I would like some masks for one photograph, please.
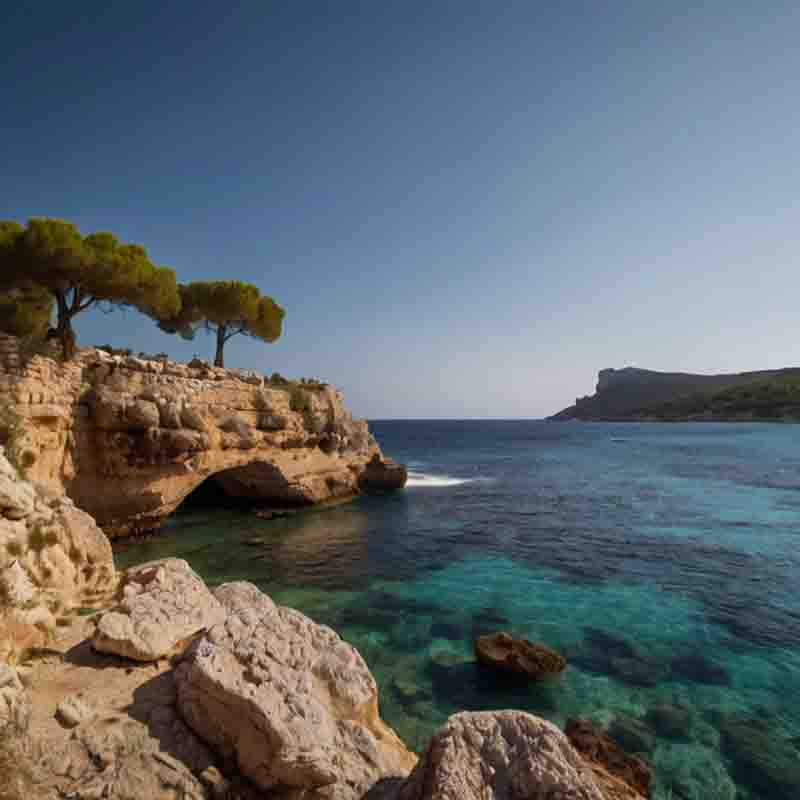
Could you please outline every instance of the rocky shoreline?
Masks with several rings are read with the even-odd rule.
[[[625,780],[647,768],[624,758],[618,747],[607,761],[608,746],[586,746],[586,728],[574,743],[554,725],[522,711],[463,712],[450,718],[418,757],[380,717],[378,685],[360,654],[333,631],[290,608],[279,606],[252,584],[238,582],[209,589],[184,560],[168,559],[116,573],[109,541],[91,517],[66,498],[21,478],[5,457],[0,454],[0,588],[4,597],[0,623],[0,780],[7,798],[137,798],[331,800],[432,800],[547,797],[568,800],[635,800],[644,796]]]

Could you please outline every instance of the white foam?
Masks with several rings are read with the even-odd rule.
[[[409,471],[406,487],[422,487],[435,488],[456,486],[473,482],[473,479],[464,479],[443,475],[433,475],[421,472]]]

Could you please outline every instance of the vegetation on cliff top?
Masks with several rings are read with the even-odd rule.
[[[181,304],[180,311],[171,317],[163,319],[158,323],[161,329],[171,333],[178,333],[186,338],[193,338],[197,328],[202,328],[216,335],[215,366],[224,367],[224,346],[229,339],[238,334],[244,334],[270,343],[280,338],[285,311],[270,297],[262,296],[254,285],[236,281],[217,281],[213,282],[195,282],[179,286]]]
[[[156,321],[163,330],[191,338],[200,326],[217,336],[216,366],[224,366],[224,345],[233,335],[246,334],[270,343],[280,337],[284,310],[252,284],[235,281],[197,282],[178,286],[174,270],[153,264],[142,245],[121,243],[112,233],[99,232],[83,236],[73,224],[57,219],[33,218],[24,227],[13,221],[0,221],[0,331],[18,336],[40,339],[49,336],[59,339],[64,359],[71,359],[77,347],[72,319],[93,307],[132,306]]]
[[[615,371],[611,380],[601,380],[595,395],[578,399],[575,404],[550,418],[556,420],[653,420],[675,421],[696,419],[725,420],[800,420],[800,369],[779,370],[722,375],[694,375],[683,373],[662,373],[643,370]]]

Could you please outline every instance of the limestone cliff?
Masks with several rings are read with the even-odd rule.
[[[326,384],[271,383],[255,372],[215,368],[200,362],[184,364],[109,354],[93,348],[81,350],[74,361],[64,364],[39,355],[21,365],[11,339],[0,340],[0,402],[18,419],[16,449],[32,480],[70,496],[79,507],[89,512],[110,537],[156,528],[198,486],[211,477],[230,495],[283,505],[308,505],[349,497],[364,489],[399,488],[405,484],[405,469],[384,459],[365,421],[354,419],[344,406],[342,394]]]
[[[53,633],[57,625],[75,606],[104,603],[116,588],[117,580],[109,541],[88,514],[76,508],[70,499],[61,495],[52,496],[22,478],[0,449],[0,659],[12,663],[29,648],[43,645]]]

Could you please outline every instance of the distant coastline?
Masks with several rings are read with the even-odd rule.
[[[713,375],[659,372],[632,367],[600,370],[595,394],[577,399],[575,404],[547,418],[551,421],[656,422],[800,422],[800,368]]]

